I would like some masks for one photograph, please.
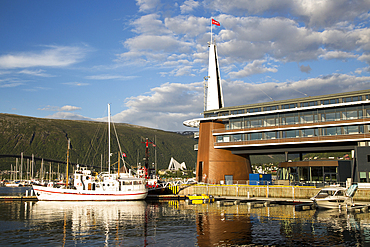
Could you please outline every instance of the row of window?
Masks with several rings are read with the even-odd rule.
[[[302,124],[321,122],[334,121],[357,119],[362,119],[365,115],[365,118],[370,118],[370,105],[360,105],[362,106],[342,107],[327,109],[323,109],[311,111],[305,111],[290,113],[272,114],[260,116],[246,117],[235,118],[225,121],[225,129],[236,129],[253,128],[275,126],[285,125]]]
[[[291,109],[299,107],[306,107],[320,105],[327,105],[341,103],[355,102],[364,100],[368,100],[370,99],[370,95],[363,95],[361,96],[356,96],[339,98],[322,100],[315,101],[311,101],[296,103],[278,105],[272,106],[262,107],[243,109],[234,110],[221,112],[218,114],[213,113],[207,114],[205,114],[205,117],[214,117],[219,116],[234,115],[248,113],[252,113],[264,111],[270,111],[282,109]]]
[[[274,131],[259,132],[242,134],[222,135],[216,137],[216,142],[236,142],[254,140],[265,140],[287,138],[314,137],[319,136],[331,136],[340,135],[361,134],[370,132],[370,125],[365,126],[363,125],[355,125],[351,126],[326,127],[322,128],[302,129],[299,130],[295,129],[292,130]]]

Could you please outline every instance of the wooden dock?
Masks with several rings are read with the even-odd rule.
[[[36,201],[38,200],[36,196],[0,196],[0,201]]]

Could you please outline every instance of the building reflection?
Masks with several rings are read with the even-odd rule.
[[[168,246],[189,244],[198,246],[247,245],[294,245],[301,245],[301,243],[310,243],[321,246],[340,245],[346,246],[355,244],[362,246],[370,244],[370,213],[356,213],[334,210],[317,210],[297,211],[293,205],[279,205],[267,207],[254,207],[249,204],[222,206],[215,204],[189,205],[182,201],[153,202],[138,201],[128,202],[12,202],[0,204],[0,216],[4,222],[24,222],[25,229],[32,229],[33,235],[32,240],[34,245],[43,245],[60,241],[61,246],[78,245],[113,245],[138,246],[155,245],[161,243]],[[11,233],[8,226],[4,225],[0,228],[4,232]],[[27,237],[29,232],[25,231],[22,237]],[[17,230],[14,234],[23,234]]]

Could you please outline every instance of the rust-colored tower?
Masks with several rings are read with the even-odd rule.
[[[249,178],[249,173],[251,173],[251,168],[249,156],[242,156],[233,154],[231,151],[223,149],[218,149],[214,148],[215,138],[212,134],[212,130],[217,129],[224,128],[224,126],[221,122],[209,121],[201,121],[200,124],[197,163],[197,167],[196,174],[198,182],[213,183],[219,183],[228,179],[232,180],[236,180],[240,183],[245,183]]]
[[[184,125],[191,127],[199,127],[199,137],[196,176],[198,182],[215,183],[220,183],[220,181],[224,181],[227,183],[233,183],[233,181],[238,180],[238,183],[245,183],[249,178],[249,173],[251,173],[251,168],[249,155],[243,156],[233,154],[230,150],[224,149],[218,149],[214,147],[215,139],[212,133],[214,129],[223,129],[225,128],[224,124],[220,121],[204,118],[202,119],[198,119],[185,121]],[[216,44],[211,41],[209,47],[209,61],[207,93],[206,108],[207,111],[214,110],[215,112],[224,107],[222,88],[221,81]]]

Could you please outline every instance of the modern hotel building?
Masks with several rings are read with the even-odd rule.
[[[197,178],[198,182],[217,183],[231,183],[236,180],[241,181],[247,181],[251,170],[249,155],[262,154],[281,154],[299,153],[301,158],[303,153],[348,151],[353,157],[352,163],[342,164],[342,169],[339,161],[328,161],[305,163],[294,162],[281,164],[280,179],[311,182],[328,180],[342,182],[347,178],[351,178],[355,181],[370,182],[370,154],[368,146],[370,139],[370,90],[366,90],[277,101],[229,107],[223,107],[222,91],[217,59],[216,44],[210,44],[210,60],[208,81],[207,108],[204,112],[204,117],[185,121],[184,125],[199,128],[199,135],[197,165]],[[361,152],[356,151],[360,147],[364,147]],[[355,156],[361,153],[361,157]],[[316,170],[311,168],[316,166]]]

